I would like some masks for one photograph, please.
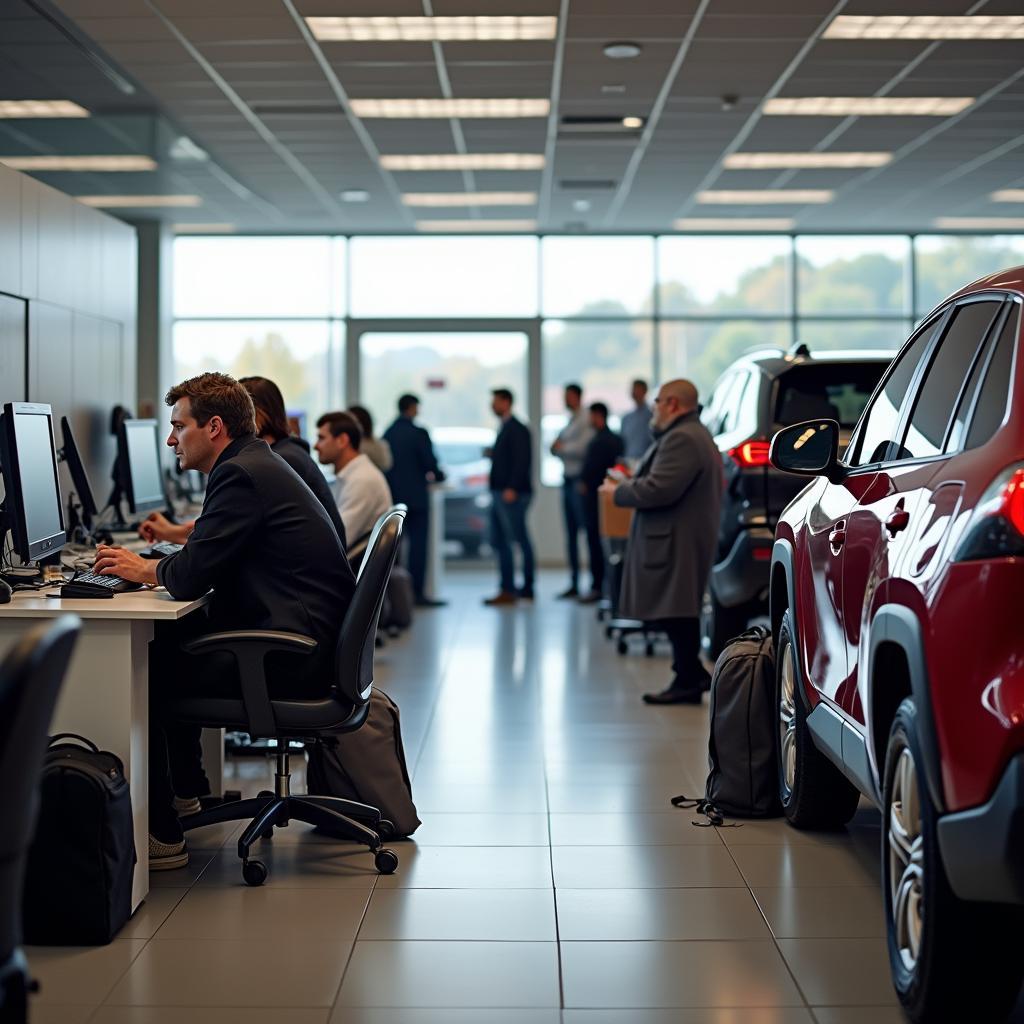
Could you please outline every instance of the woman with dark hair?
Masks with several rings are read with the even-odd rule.
[[[282,392],[274,382],[261,376],[240,377],[239,382],[250,393],[255,409],[256,432],[296,473],[307,485],[322,505],[333,523],[343,546],[347,547],[344,525],[326,479],[298,438],[291,435]]]
[[[373,430],[373,423],[371,415],[365,407],[355,405],[348,409],[349,414],[355,418],[362,432],[362,436],[359,452],[366,455],[382,472],[386,473],[393,467],[393,456],[389,442],[381,438],[374,437]]]

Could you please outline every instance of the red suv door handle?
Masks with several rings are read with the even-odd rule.
[[[834,554],[838,554],[845,543],[846,539],[846,522],[841,520],[832,530],[829,534],[829,544]]]
[[[895,537],[895,535],[903,530],[908,526],[910,519],[910,514],[904,508],[900,507],[893,511],[885,520],[885,526],[891,537]]]

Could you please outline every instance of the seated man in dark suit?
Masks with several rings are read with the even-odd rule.
[[[198,728],[173,722],[163,710],[169,700],[186,695],[230,696],[239,693],[237,666],[230,654],[192,658],[178,649],[185,637],[226,630],[269,629],[308,635],[320,645],[311,656],[273,655],[267,659],[271,693],[316,697],[329,689],[338,632],[356,585],[337,531],[323,506],[293,470],[257,436],[253,403],[246,389],[226,374],[207,373],[179,384],[165,397],[172,410],[168,446],[173,448],[182,469],[197,469],[209,475],[204,506],[184,549],[154,563],[118,547],[100,546],[95,571],[164,587],[174,599],[194,599],[213,589],[207,613],[188,617],[187,627],[156,638],[150,651],[150,869],[182,867],[189,860],[175,808],[183,814],[198,810],[198,797],[210,792],[202,767]]]

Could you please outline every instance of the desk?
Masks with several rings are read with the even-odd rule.
[[[142,902],[149,890],[148,841],[148,675],[149,642],[153,639],[155,621],[176,621],[205,605],[208,595],[193,601],[173,601],[165,591],[143,590],[98,600],[58,600],[30,591],[17,591],[9,604],[0,606],[0,657],[32,626],[71,612],[83,619],[83,626],[58,703],[50,732],[78,732],[122,759],[131,791],[137,857],[132,896],[132,910]]]

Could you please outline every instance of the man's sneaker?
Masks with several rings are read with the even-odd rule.
[[[195,814],[200,813],[202,809],[201,801],[198,797],[186,798],[182,798],[175,796],[173,800],[174,809],[179,818]]]
[[[172,843],[164,843],[150,833],[149,838],[149,871],[170,870],[187,866],[189,859],[189,854],[184,840]]]

